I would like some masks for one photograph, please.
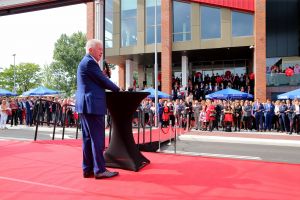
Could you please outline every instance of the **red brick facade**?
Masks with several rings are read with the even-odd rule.
[[[86,4],[87,6],[87,34],[86,36],[88,40],[91,39],[93,39],[95,36],[95,6],[94,2],[90,2]]]
[[[255,3],[254,27],[255,33],[255,40],[254,61],[255,85],[254,93],[255,97],[255,98],[259,98],[260,100],[265,101],[266,99],[266,0],[256,0]]]
[[[161,44],[162,48],[161,61],[161,85],[162,91],[166,93],[171,94],[172,86],[172,20],[172,0],[164,0],[162,1],[161,2],[161,16],[163,16],[161,20],[162,23],[161,28]]]

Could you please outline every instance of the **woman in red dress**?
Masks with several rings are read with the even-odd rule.
[[[225,114],[224,119],[225,129],[227,132],[231,132],[231,128],[233,121],[233,110],[229,102],[226,102],[224,109],[224,116]]]
[[[163,127],[167,127],[169,125],[169,121],[170,109],[167,104],[167,101],[165,101],[164,104],[162,117],[163,125],[162,123]]]
[[[214,104],[210,101],[212,100],[207,99],[206,102],[207,107],[206,112],[206,118],[209,126],[209,130],[211,133],[214,127],[214,122],[216,119],[216,110]]]

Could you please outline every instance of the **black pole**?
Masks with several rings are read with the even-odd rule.
[[[138,114],[138,134],[137,138],[138,142],[138,149],[139,147],[139,146],[140,142],[139,144],[140,138],[140,123],[141,117],[140,110],[137,110]]]
[[[142,118],[143,132],[143,144],[145,144],[145,113],[143,109],[142,112]]]
[[[41,98],[39,99],[40,103],[38,109],[37,118],[36,123],[36,127],[34,141],[36,141],[37,137],[38,127],[40,120],[40,111],[42,104]]]
[[[64,140],[65,126],[66,121],[66,117],[67,105],[64,105],[65,109],[65,110],[63,118],[63,129],[62,136],[62,140]]]
[[[153,118],[153,114],[154,113],[150,112],[150,118],[151,116],[150,121],[150,144],[152,144],[152,130]]]
[[[78,139],[78,134],[79,130],[78,132],[79,126],[79,124],[80,116],[78,112],[78,119],[76,121],[76,139]]]
[[[107,118],[107,122],[109,126],[109,143],[110,145],[112,130],[111,117],[109,113],[108,112]]]
[[[58,111],[57,113],[58,108],[58,104],[56,104],[56,109],[55,114],[54,125],[52,139],[53,141],[55,137],[56,124],[57,122],[57,115]]]

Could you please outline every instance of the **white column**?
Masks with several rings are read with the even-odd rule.
[[[131,87],[133,87],[133,71],[134,65],[133,61],[129,60],[126,60],[125,69],[126,73],[125,71],[126,76],[125,79],[126,79],[125,84],[126,82],[126,86],[125,90],[126,90]]]
[[[189,71],[188,66],[189,68],[188,63],[188,57],[186,56],[182,56],[182,84],[184,88],[187,86],[188,82],[188,77]]]
[[[104,0],[96,0],[95,3],[95,38],[102,41],[104,46],[105,42],[104,40],[103,42],[104,34],[104,25],[103,21],[104,17]],[[103,56],[99,62],[100,67],[103,71]],[[105,49],[102,50],[105,51]]]

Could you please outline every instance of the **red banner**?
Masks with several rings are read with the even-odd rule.
[[[201,3],[210,5],[214,6],[230,8],[231,9],[235,9],[250,12],[254,12],[254,1],[256,0],[188,0],[186,1]]]

